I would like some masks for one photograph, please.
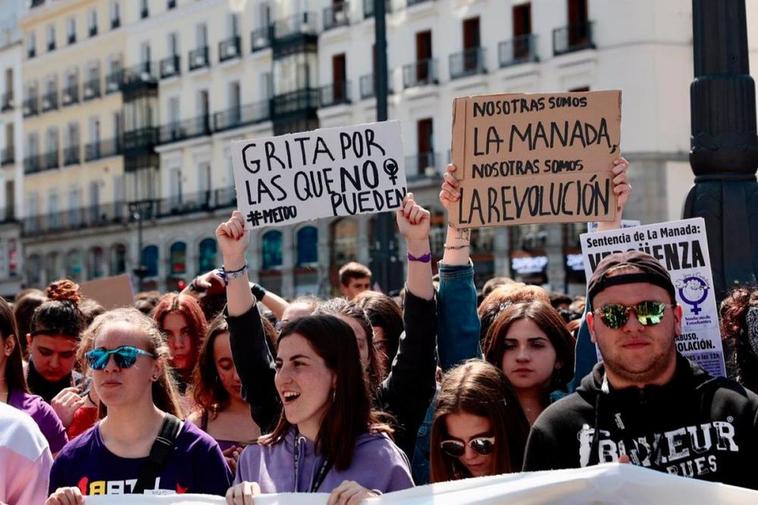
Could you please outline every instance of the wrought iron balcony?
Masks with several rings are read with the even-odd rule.
[[[174,195],[168,198],[164,198],[156,201],[157,218],[201,212],[207,212],[223,208],[231,208],[236,206],[236,193],[235,188],[231,187],[186,194]]]
[[[418,61],[403,66],[403,85],[405,89],[420,86],[434,84],[438,84],[436,59],[427,59]]]
[[[367,99],[375,97],[376,90],[375,89],[375,82],[374,75],[373,73],[367,74],[360,77],[359,83],[360,99]],[[391,81],[388,81],[388,95],[393,93],[392,85]]]
[[[181,70],[180,67],[180,57],[177,55],[173,55],[160,60],[160,75],[162,79],[173,77],[179,75]]]
[[[375,6],[375,0],[363,0],[363,5],[364,19],[366,19],[374,16]],[[391,0],[385,0],[385,12],[390,14],[391,10],[392,4]]]
[[[58,95],[57,91],[52,91],[42,96],[42,101],[41,109],[43,113],[50,110],[58,109]]]
[[[231,108],[220,112],[216,112],[213,116],[213,131],[221,131],[266,121],[271,118],[271,100],[265,100],[255,103]]]
[[[479,47],[475,47],[449,55],[449,69],[451,79],[456,79],[464,77],[486,73],[485,60],[485,48]]]
[[[311,88],[304,88],[291,92],[277,95],[273,98],[272,113],[272,117],[279,119],[281,116],[306,114],[309,111],[314,111],[318,108],[320,96],[319,89]]]
[[[209,61],[208,46],[204,46],[196,48],[190,51],[188,55],[189,63],[189,70],[192,71],[201,68],[209,66]]]
[[[350,81],[343,81],[320,87],[320,101],[321,107],[328,107],[341,104],[351,104]]]
[[[182,121],[161,126],[159,130],[158,139],[159,144],[164,144],[188,139],[211,134],[211,115],[203,115],[197,117]]]
[[[272,26],[267,26],[265,27],[259,28],[251,32],[251,46],[252,52],[256,52],[267,48],[271,46],[272,32]]]
[[[24,174],[31,174],[43,171],[45,168],[44,159],[43,155],[33,155],[27,156],[24,160]]]
[[[93,161],[117,155],[122,152],[121,139],[116,138],[90,143],[85,145],[85,162]]]
[[[348,1],[344,1],[335,3],[323,9],[323,27],[324,31],[336,28],[341,26],[345,26],[349,25],[349,14],[350,6]]]
[[[9,146],[5,148],[0,152],[0,165],[4,166],[13,164],[15,161],[15,150],[14,146]]]
[[[23,103],[23,116],[25,117],[32,116],[38,114],[39,101],[37,96],[32,96],[32,97],[25,99]]]
[[[99,78],[95,78],[89,80],[84,83],[83,92],[83,97],[84,101],[100,97],[101,95],[101,83]]]
[[[221,62],[240,57],[241,51],[241,36],[234,36],[219,42],[219,61]]]
[[[555,56],[561,55],[586,49],[595,49],[593,37],[593,22],[589,21],[579,23],[559,28],[553,29],[553,52]]]
[[[123,70],[115,70],[106,76],[105,83],[105,93],[108,94],[119,91],[122,82],[124,78],[124,74]]]
[[[2,95],[2,103],[0,111],[4,112],[9,111],[14,109],[15,105],[14,95],[12,92],[8,92]]]
[[[71,146],[64,148],[63,153],[63,158],[64,166],[68,166],[81,163],[81,150],[79,144]]]
[[[73,84],[63,89],[61,103],[62,101],[62,106],[66,106],[74,104],[79,102],[79,89],[78,84]]]
[[[294,36],[305,35],[318,35],[317,17],[315,12],[304,12],[299,14],[291,16],[275,21],[273,25],[274,39],[276,41]]]
[[[53,233],[58,233],[62,231],[99,227],[111,225],[126,225],[130,219],[127,202],[123,201],[114,202],[75,208],[60,212],[34,215],[24,218],[22,231],[25,236]]]
[[[406,157],[405,167],[408,180],[416,180],[426,178],[439,177],[441,172],[441,158],[440,153],[430,151],[426,152],[421,152],[411,156]]]
[[[536,50],[537,35],[533,34],[527,34],[519,36],[507,41],[500,42],[498,46],[498,54],[499,66],[502,68],[522,63],[533,62],[538,61]]]
[[[45,169],[51,169],[58,168],[60,165],[59,155],[59,151],[57,149],[52,151],[47,152],[45,156]]]
[[[151,62],[144,62],[123,71],[123,76],[121,90],[135,90],[145,88],[153,88],[157,86],[157,66]]]

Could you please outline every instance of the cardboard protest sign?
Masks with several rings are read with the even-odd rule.
[[[714,291],[704,219],[694,218],[603,232],[582,234],[580,238],[585,264],[585,272],[588,280],[602,258],[614,252],[630,250],[640,250],[652,255],[669,271],[676,290],[677,301],[683,308],[682,333],[677,339],[677,350],[700,365],[713,376],[725,376],[725,370],[717,307]]]
[[[457,166],[456,176],[461,182],[462,195],[457,208],[451,210],[449,219],[457,227],[464,228],[486,226],[589,221],[613,221],[616,213],[616,198],[613,192],[612,173],[613,160],[620,157],[621,91],[597,91],[581,93],[483,95],[457,98],[454,102],[452,137],[452,161]]]
[[[80,284],[80,290],[83,296],[97,302],[108,310],[120,307],[128,307],[133,305],[134,296],[129,275],[123,274],[121,275],[96,279]]]
[[[233,142],[232,155],[238,208],[245,217],[248,229],[266,226],[281,226],[319,218],[380,212],[398,208],[407,191],[399,120],[338,128],[330,128],[260,139]]]

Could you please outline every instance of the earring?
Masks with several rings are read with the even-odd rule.
[[[152,376],[152,381],[154,382],[158,381],[159,377],[157,376]]]
[[[336,398],[336,390],[332,390],[332,402],[334,402]]]

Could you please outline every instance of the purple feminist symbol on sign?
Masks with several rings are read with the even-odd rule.
[[[690,276],[684,278],[682,283],[678,286],[678,292],[681,299],[686,303],[691,306],[692,313],[696,315],[700,313],[703,309],[699,306],[707,297],[709,287],[705,280],[697,276]]]

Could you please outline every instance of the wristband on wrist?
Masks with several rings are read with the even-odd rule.
[[[444,249],[453,250],[458,250],[470,247],[469,243],[457,245],[448,245],[446,242],[444,245]]]
[[[232,270],[230,271],[225,269],[224,266],[219,267],[218,271],[218,275],[223,279],[225,285],[228,285],[229,280],[231,280],[245,276],[247,276],[247,272],[248,266],[246,262],[242,267],[236,270]]]
[[[408,261],[426,263],[430,263],[432,258],[431,252],[427,252],[427,253],[421,256],[417,257],[414,256],[410,253],[407,254],[407,257]]]
[[[266,291],[263,287],[256,283],[250,283],[250,287],[251,291],[254,296],[258,301],[262,301],[266,294]]]

